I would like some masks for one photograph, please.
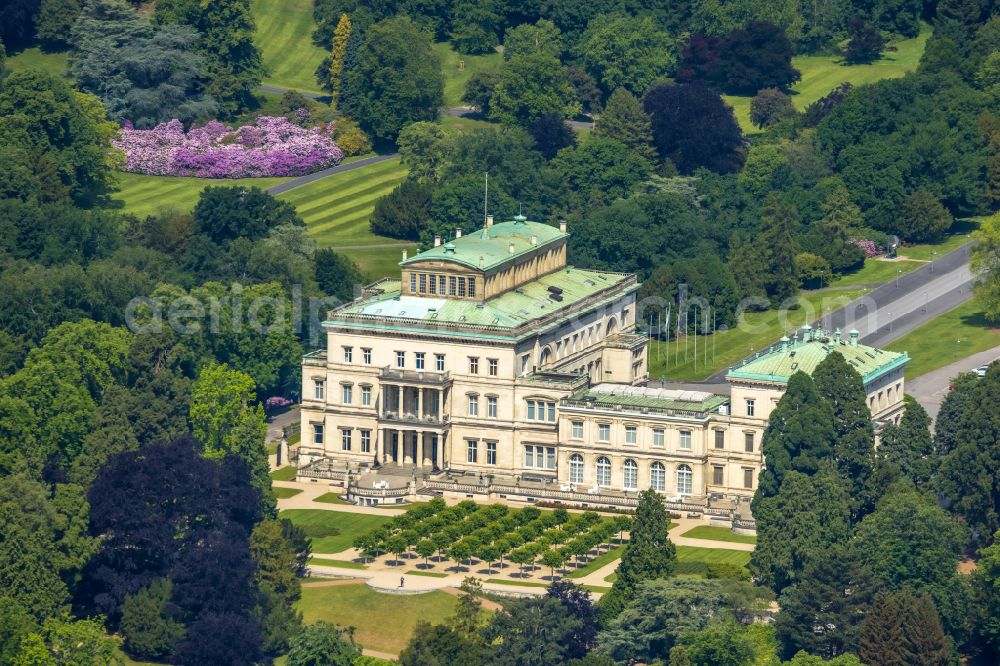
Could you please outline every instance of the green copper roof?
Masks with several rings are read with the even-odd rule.
[[[550,225],[526,220],[521,216],[517,216],[515,220],[491,225],[449,241],[440,246],[429,249],[401,262],[400,266],[422,261],[450,261],[473,268],[488,270],[520,256],[558,239],[564,238],[569,235]],[[537,244],[532,246],[531,238],[534,234]],[[514,251],[510,252],[511,243]]]
[[[841,353],[850,365],[854,367],[866,382],[908,362],[908,354],[886,351],[861,344],[856,341],[856,332],[852,330],[852,340],[845,340],[837,333],[832,334],[805,326],[791,341],[785,336],[777,346],[744,360],[741,364],[730,369],[727,375],[727,379],[745,379],[765,381],[787,382],[791,375],[799,371],[811,374],[822,360],[833,351]]]
[[[471,325],[482,325],[512,329],[526,323],[566,309],[578,302],[609,288],[628,282],[635,284],[633,275],[588,270],[567,267],[536,279],[484,302],[423,296],[400,295],[398,280],[379,285],[385,292],[345,305],[330,314],[331,323],[358,316],[377,317],[409,325],[416,321],[430,323],[449,323]],[[551,296],[549,286],[560,287],[562,300],[557,302]]]
[[[652,411],[705,412],[712,411],[729,402],[730,397],[706,392],[665,389],[609,384],[598,384],[575,394],[566,402],[574,406],[587,406],[591,404],[598,409],[615,409],[618,405],[627,411]]]

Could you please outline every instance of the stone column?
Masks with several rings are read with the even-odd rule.
[[[402,459],[401,462],[405,464],[412,463],[413,459],[410,453],[407,441],[407,434],[411,431],[400,430],[400,448],[402,449],[401,454]]]
[[[423,391],[423,389],[417,386],[415,394],[416,397],[415,412],[418,419],[422,419],[422,402],[421,398]]]
[[[423,466],[424,452],[424,431],[418,429],[415,433],[415,452],[414,461],[416,465]]]

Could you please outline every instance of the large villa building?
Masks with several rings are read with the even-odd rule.
[[[762,461],[760,442],[770,414],[794,371],[811,372],[826,355],[837,350],[862,374],[875,423],[897,420],[903,408],[903,371],[908,356],[861,345],[855,331],[845,337],[805,328],[728,371],[730,394],[648,387],[647,336],[637,332],[636,276],[568,266],[566,225],[559,228],[517,217],[456,238],[401,261],[401,278],[384,279],[365,288],[360,298],[330,312],[324,324],[327,348],[304,357],[299,468],[355,471],[408,469],[426,479],[468,476],[500,480],[533,495],[546,488],[574,497],[624,497],[651,487],[675,502],[707,504],[714,499],[739,502],[752,496]]]

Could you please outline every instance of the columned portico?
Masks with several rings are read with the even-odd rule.
[[[411,429],[386,427],[381,429],[381,443],[378,457],[379,463],[392,463],[400,465],[413,465],[420,467],[444,468],[444,432],[426,429]]]

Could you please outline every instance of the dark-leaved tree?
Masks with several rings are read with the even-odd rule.
[[[745,158],[742,133],[730,107],[725,104],[718,92],[701,84],[665,84],[652,87],[643,98],[644,109],[651,119],[653,142],[662,160],[670,159],[682,174],[690,174],[702,166],[719,173],[731,173],[739,170]]]
[[[256,240],[265,236],[272,229],[284,224],[305,226],[294,207],[255,187],[217,187],[209,186],[202,191],[194,212],[197,231],[220,245],[224,245],[237,238]]]

